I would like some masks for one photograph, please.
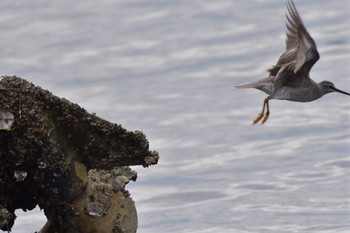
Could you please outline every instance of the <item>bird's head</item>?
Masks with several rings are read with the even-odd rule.
[[[336,92],[341,93],[347,95],[349,95],[350,97],[350,93],[348,93],[339,89],[337,89],[333,83],[329,81],[323,81],[319,83],[324,94],[330,93],[332,92]]]

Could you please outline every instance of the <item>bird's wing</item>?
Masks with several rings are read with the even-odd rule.
[[[314,41],[306,29],[298,12],[292,0],[288,0],[287,3],[286,26],[287,29],[286,34],[287,38],[286,39],[286,52],[290,50],[294,50],[296,63],[294,70],[294,73],[296,73],[303,68],[303,72],[308,74],[313,65],[316,63],[319,58],[319,56],[316,45]],[[292,51],[288,52],[291,53]]]
[[[313,81],[304,73],[300,73],[296,74],[294,72],[296,64],[296,63],[295,59],[294,61],[288,63],[281,67],[281,68],[276,76],[273,81],[273,93],[277,92],[276,91],[284,86],[289,86],[287,87],[295,88],[306,87],[312,84]]]
[[[293,78],[295,75],[293,71],[295,67],[295,61],[291,61],[293,62],[288,63],[281,67],[281,68],[275,78],[273,84],[273,92],[277,91],[279,89],[283,86],[284,86],[288,83],[293,83]]]
[[[286,50],[279,58],[276,65],[269,69],[270,75],[276,76],[279,71],[284,65],[289,63],[293,61],[296,61],[294,73],[296,73],[303,68],[303,73],[304,71],[307,77],[310,70],[319,58],[319,56],[316,45],[314,41],[306,29],[292,0],[288,0],[287,3],[286,26]]]
[[[287,4],[286,23],[286,51],[291,50],[296,48],[298,35],[298,29],[300,25],[303,25],[302,21],[295,9],[293,2],[292,2],[288,0]]]

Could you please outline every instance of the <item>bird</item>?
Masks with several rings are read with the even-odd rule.
[[[316,82],[310,78],[309,73],[314,64],[319,60],[320,56],[314,40],[306,29],[300,16],[292,0],[287,0],[286,5],[287,5],[286,20],[286,49],[279,58],[276,64],[266,71],[270,74],[265,78],[245,84],[236,85],[237,88],[254,88],[264,92],[269,95],[264,99],[262,110],[254,120],[253,125],[257,123],[261,120],[262,125],[268,120],[270,114],[269,103],[271,99],[295,101],[296,102],[310,102],[316,100],[324,95],[332,92],[336,92],[348,95],[350,94],[335,87],[333,83],[329,81]]]

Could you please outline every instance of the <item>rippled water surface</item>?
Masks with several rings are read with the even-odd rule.
[[[350,232],[350,98],[339,94],[331,94],[311,103],[300,103],[272,100],[270,104],[271,113],[269,121],[264,125],[251,126],[251,122],[260,111],[265,94],[256,90],[236,90],[233,85],[265,77],[267,69],[273,64],[284,49],[284,25],[285,1],[279,0],[166,0],[103,0],[97,1],[39,0],[34,2],[5,0],[0,2],[1,53],[0,62],[1,74],[15,74],[74,102],[110,121],[118,123],[130,130],[139,129],[147,135],[152,150],[157,150],[161,157],[158,165],[149,168],[135,167],[138,173],[138,181],[127,186],[137,206],[139,218],[139,233],[168,232],[175,233],[250,232]],[[349,67],[350,37],[350,18],[349,1],[295,0],[305,24],[316,41],[321,58],[310,74],[316,81],[331,80],[340,88],[350,91]],[[37,210],[23,216],[20,212],[13,232],[27,233],[39,230],[44,221],[43,213]]]

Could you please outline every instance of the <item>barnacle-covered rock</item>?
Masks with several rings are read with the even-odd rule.
[[[127,222],[128,217],[119,218],[121,215],[136,219],[128,222],[137,223],[136,212],[134,204],[124,187],[131,180],[136,180],[136,173],[124,166],[136,165],[149,166],[157,163],[159,157],[157,152],[149,150],[149,144],[144,134],[140,131],[131,132],[126,130],[120,125],[111,123],[62,98],[56,97],[49,92],[26,81],[16,76],[12,77],[6,76],[0,80],[0,206],[9,211],[7,215],[9,231],[12,226],[14,218],[14,211],[19,208],[26,210],[31,210],[37,205],[44,210],[49,222],[40,232],[133,232],[132,227],[125,227],[123,221]],[[110,229],[95,229],[95,231],[88,231],[92,219],[101,226],[109,221]],[[119,229],[117,225],[124,226]],[[120,229],[130,229],[125,231]],[[122,214],[131,211],[127,214]]]

